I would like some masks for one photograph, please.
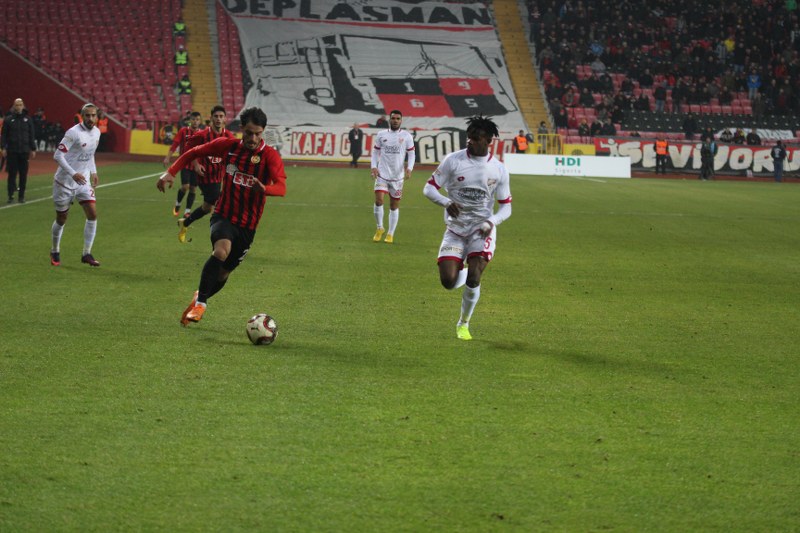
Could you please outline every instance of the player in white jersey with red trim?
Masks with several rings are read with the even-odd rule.
[[[499,136],[498,127],[489,118],[478,115],[467,120],[467,148],[450,154],[443,160],[423,189],[425,196],[435,203],[444,207],[446,228],[438,254],[438,264],[441,284],[449,290],[465,286],[462,294],[461,313],[456,329],[457,339],[472,340],[469,330],[469,321],[480,296],[480,285],[482,274],[494,254],[497,236],[496,227],[511,215],[511,195],[508,169],[488,151],[493,138]],[[494,212],[495,199],[500,204],[498,211]],[[441,195],[439,189],[446,189],[448,196]]]
[[[95,152],[99,143],[100,133],[97,127],[97,106],[87,102],[81,109],[82,121],[69,129],[55,151],[54,158],[58,164],[58,168],[54,176],[53,197],[56,213],[56,219],[51,227],[52,243],[50,258],[52,266],[60,266],[60,242],[71,204],[76,199],[83,208],[86,218],[84,229],[84,244],[81,262],[97,268],[101,264],[92,256],[91,251],[96,234],[97,218],[94,187],[98,186],[98,178],[95,160]]]
[[[402,196],[404,181],[411,177],[415,161],[415,151],[413,137],[408,131],[399,129],[402,122],[402,113],[398,110],[392,110],[389,118],[390,128],[379,132],[374,141],[371,156],[371,176],[375,179],[374,188],[375,195],[374,214],[377,224],[377,228],[373,238],[373,242],[379,242],[385,232],[383,223],[384,215],[384,194],[390,194],[390,206],[388,230],[386,234],[385,243],[393,244],[394,235],[399,219],[399,206]]]

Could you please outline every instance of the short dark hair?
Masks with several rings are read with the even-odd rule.
[[[227,115],[227,113],[225,109],[222,105],[215,105],[211,110],[211,115],[212,115],[217,112],[221,112]]]
[[[471,131],[481,131],[487,134],[492,138],[499,137],[499,132],[498,127],[491,119],[491,117],[484,116],[481,114],[480,114],[467,118],[467,132],[468,136]]]
[[[392,110],[389,114],[389,116],[394,115],[392,114],[397,114],[401,116],[402,118],[403,114],[400,110],[394,109],[396,110]]]
[[[267,116],[259,107],[252,107],[243,111],[240,116],[240,122],[242,127],[249,123],[251,123],[261,127],[266,127],[267,123]]]
[[[193,111],[192,113],[191,111],[190,117],[201,117],[202,115],[201,113],[197,111]]]

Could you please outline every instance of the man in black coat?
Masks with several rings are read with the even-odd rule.
[[[10,113],[5,117],[0,137],[2,144],[2,154],[6,161],[8,176],[8,203],[12,203],[14,199],[14,193],[19,190],[18,198],[20,203],[24,203],[29,163],[29,158],[35,158],[36,150],[34,123],[33,119],[29,116],[22,99],[17,98],[14,102]],[[19,184],[16,182],[19,175]]]
[[[350,154],[352,158],[350,165],[352,167],[357,168],[358,164],[358,159],[362,156],[363,140],[363,131],[358,126],[358,124],[354,124],[348,135],[350,146]]]

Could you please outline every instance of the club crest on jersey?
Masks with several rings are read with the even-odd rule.
[[[233,183],[246,187],[251,188],[256,178],[251,175],[237,171],[233,175]]]
[[[457,181],[461,182],[465,180],[465,177],[463,176],[459,176],[457,179]]]
[[[256,164],[257,164],[261,161],[261,157],[258,155],[253,155],[250,159],[251,163]]]

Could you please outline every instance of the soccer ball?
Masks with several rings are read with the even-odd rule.
[[[247,323],[246,330],[248,337],[253,344],[258,345],[267,345],[272,343],[276,339],[278,328],[276,321],[270,316],[264,313],[260,313],[250,318]]]

